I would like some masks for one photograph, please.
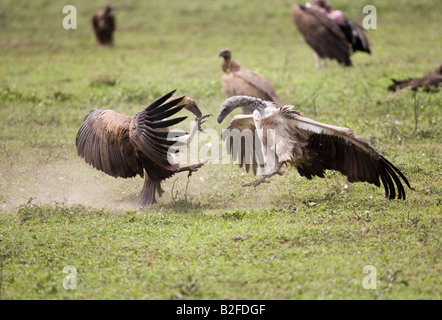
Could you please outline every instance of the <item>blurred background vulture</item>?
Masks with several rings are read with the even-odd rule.
[[[221,84],[228,98],[229,97],[239,95],[245,95],[260,98],[267,101],[272,101],[278,106],[283,106],[274,88],[269,81],[259,74],[245,68],[232,59],[232,52],[227,48],[220,51],[219,56],[224,58],[221,67],[226,74],[221,77]],[[254,109],[244,108],[243,113],[252,113]]]
[[[276,107],[273,103],[249,96],[237,96],[226,99],[220,108],[220,112],[217,120],[220,124],[230,112],[238,107],[249,107],[254,109],[253,115],[239,115],[234,117],[229,126],[230,131],[237,128],[237,132],[223,133],[224,139],[240,134],[247,130],[252,136],[256,133],[260,139],[252,141],[255,144],[235,149],[227,144],[228,151],[239,161],[240,165],[248,163],[258,167],[260,159],[266,167],[261,178],[243,186],[256,186],[264,182],[268,182],[269,178],[276,174],[282,175],[280,170],[285,162],[297,169],[300,175],[309,179],[315,176],[324,178],[325,170],[336,170],[346,176],[349,182],[367,182],[380,187],[380,180],[385,188],[385,196],[390,199],[405,199],[405,191],[401,179],[411,188],[404,174],[366,142],[360,138],[350,129],[321,123],[307,118],[292,110],[293,106]],[[262,153],[258,154],[246,154],[259,149],[259,142]]]
[[[432,69],[426,72],[423,77],[417,78],[409,78],[404,80],[400,80],[390,79],[394,82],[388,88],[389,91],[396,91],[408,87],[412,89],[410,90],[417,91],[420,87],[425,91],[429,91],[436,90],[442,82],[442,62],[439,65]]]
[[[104,10],[100,10],[96,12],[92,15],[92,23],[97,40],[100,44],[105,45],[113,45],[113,34],[115,30],[116,26],[115,18],[112,12],[115,8],[114,6],[108,5]]]
[[[295,24],[307,43],[314,51],[318,67],[325,66],[325,58],[334,59],[346,66],[353,66],[350,57],[352,52],[361,51],[371,54],[371,45],[362,28],[355,22],[345,17],[341,11],[337,10],[333,10],[331,5],[327,2],[323,0],[310,1],[303,5],[295,5],[292,9],[292,17]]]
[[[182,167],[168,160],[173,159],[176,148],[187,142],[188,136],[180,132],[169,132],[169,127],[179,123],[188,117],[182,117],[165,120],[180,111],[183,107],[195,114],[199,125],[194,127],[201,131],[200,125],[208,115],[203,116],[194,100],[188,97],[172,98],[174,91],[172,91],[145,108],[134,116],[123,115],[110,110],[93,109],[85,118],[77,134],[76,141],[77,152],[79,156],[84,158],[87,163],[113,177],[129,178],[138,175],[145,178],[144,185],[137,204],[139,208],[156,203],[155,194],[162,195],[161,182],[178,172],[189,171],[189,175],[201,167],[204,163],[186,167]]]

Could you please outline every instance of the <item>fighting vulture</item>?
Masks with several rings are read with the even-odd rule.
[[[285,162],[296,168],[301,176],[311,179],[315,176],[324,178],[325,170],[336,170],[346,176],[349,182],[367,182],[380,187],[381,181],[385,190],[385,196],[390,199],[405,199],[405,190],[401,178],[410,189],[409,183],[403,173],[366,142],[360,138],[351,129],[321,123],[302,116],[290,106],[276,107],[273,103],[249,96],[236,96],[226,99],[220,108],[218,120],[220,124],[233,109],[246,106],[255,109],[252,115],[238,115],[233,118],[227,130],[223,131],[222,137],[226,142],[227,150],[232,156],[234,160],[242,166],[246,165],[247,171],[252,166],[256,175],[256,167],[264,167],[260,178],[243,186],[256,186],[264,182],[269,182],[269,178],[277,174],[281,175],[281,168]]]
[[[438,88],[442,83],[442,63],[434,68],[426,72],[423,77],[414,78],[410,78],[403,80],[399,80],[391,79],[393,82],[388,88],[389,91],[396,91],[405,88],[410,87],[412,91],[416,91],[420,88],[427,92],[432,91]]]
[[[249,70],[242,66],[232,59],[232,51],[226,48],[219,52],[219,56],[224,58],[221,67],[226,74],[221,76],[221,84],[228,98],[229,97],[239,95],[245,95],[260,98],[267,101],[272,101],[278,106],[283,106],[274,88],[269,81],[259,74],[253,71]],[[244,108],[243,113],[252,113],[253,109]]]
[[[97,40],[100,44],[105,45],[113,45],[113,34],[115,30],[116,26],[115,18],[112,12],[115,8],[114,6],[108,5],[104,10],[100,10],[96,12],[92,15],[92,23]]]
[[[103,172],[114,177],[130,178],[138,175],[144,178],[144,185],[136,207],[141,208],[156,203],[155,193],[162,196],[161,182],[179,172],[188,171],[189,175],[200,168],[204,163],[183,167],[169,159],[174,159],[177,148],[188,141],[189,136],[181,132],[170,132],[169,127],[179,123],[188,117],[169,118],[184,108],[195,114],[198,125],[194,128],[201,131],[201,125],[209,114],[203,116],[194,100],[188,97],[171,98],[174,92],[172,91],[145,108],[134,116],[123,115],[110,110],[93,109],[85,118],[77,134],[76,145],[78,155],[85,159],[86,163]]]
[[[321,67],[325,66],[325,58],[335,59],[341,64],[347,66],[352,66],[352,62],[350,56],[352,52],[361,51],[371,54],[371,46],[369,41],[362,28],[355,22],[345,17],[340,10],[333,10],[330,4],[323,0],[310,1],[303,5],[295,5],[292,9],[292,17],[295,24],[307,43],[314,51],[314,55],[317,62],[317,67]]]

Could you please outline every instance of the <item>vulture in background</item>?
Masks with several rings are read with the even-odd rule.
[[[97,40],[100,44],[105,45],[113,45],[113,34],[116,27],[115,17],[112,12],[115,8],[114,6],[108,5],[104,10],[100,10],[96,12],[92,16],[92,23]]]
[[[390,79],[394,82],[388,88],[389,91],[396,91],[405,88],[410,87],[412,91],[417,91],[420,87],[425,91],[429,92],[437,89],[442,82],[442,63],[441,63],[433,69],[426,72],[423,77],[417,78],[409,78],[404,80],[400,80]]]
[[[188,171],[189,175],[200,168],[205,162],[183,168],[173,161],[177,147],[182,146],[189,137],[181,132],[169,132],[169,127],[179,123],[188,117],[179,117],[167,120],[171,116],[185,108],[195,114],[199,125],[194,128],[200,130],[203,119],[209,115],[203,116],[194,100],[188,97],[171,98],[174,90],[154,102],[134,116],[123,115],[110,110],[93,109],[85,118],[77,134],[76,145],[78,155],[85,159],[86,163],[103,172],[114,177],[130,178],[138,175],[144,178],[144,185],[136,207],[141,208],[156,203],[155,194],[162,195],[161,182],[179,172]]]
[[[346,66],[352,66],[352,62],[350,56],[352,52],[361,51],[371,54],[371,45],[362,28],[353,21],[345,17],[341,11],[337,10],[333,10],[330,4],[323,0],[310,1],[303,5],[295,5],[292,9],[292,17],[295,24],[307,43],[314,51],[314,55],[317,62],[317,67],[324,67],[326,58],[337,60],[339,64]]]
[[[243,186],[257,186],[276,174],[282,175],[280,171],[285,162],[296,168],[301,176],[311,179],[315,176],[324,178],[325,170],[336,170],[346,176],[349,182],[367,182],[380,187],[381,181],[385,190],[385,197],[391,199],[405,199],[405,190],[401,178],[410,189],[409,183],[403,173],[366,142],[360,138],[350,129],[322,123],[309,119],[292,110],[293,106],[276,107],[273,103],[249,96],[237,96],[226,99],[220,108],[218,122],[221,123],[234,108],[247,106],[255,110],[252,115],[240,115],[233,117],[228,130],[223,131],[223,139],[227,141],[227,150],[238,163],[242,166],[246,164],[256,167],[265,165],[261,178]],[[240,146],[230,143],[235,139],[239,142],[241,138],[250,143]]]
[[[273,86],[264,77],[257,73],[247,69],[236,62],[237,61],[232,60],[232,52],[228,49],[224,49],[220,51],[219,56],[224,58],[221,67],[226,74],[221,77],[221,84],[228,98],[229,97],[239,95],[245,95],[259,98],[268,101],[272,101],[278,106],[283,106]],[[243,113],[252,113],[254,109],[247,108],[243,109]]]

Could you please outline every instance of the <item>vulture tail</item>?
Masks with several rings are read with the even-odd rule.
[[[161,197],[162,192],[160,184],[160,182],[154,182],[148,177],[146,173],[145,174],[145,179],[142,191],[137,202],[137,208],[142,208],[156,203],[155,195],[156,191]]]

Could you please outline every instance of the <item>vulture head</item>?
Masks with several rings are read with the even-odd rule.
[[[219,52],[219,57],[223,57],[226,60],[230,60],[231,58],[231,51],[229,49],[225,48],[223,49]]]
[[[116,9],[117,8],[113,5],[108,5],[106,8],[106,13],[109,13]]]
[[[220,107],[219,114],[217,119],[218,123],[222,123],[226,116],[230,114],[233,110],[239,107],[249,107],[254,109],[258,111],[262,115],[265,108],[270,104],[274,104],[271,102],[265,101],[258,98],[247,96],[234,96],[225,100]]]
[[[332,8],[331,3],[330,5],[327,1],[321,0],[316,0],[312,2],[313,4],[314,5],[315,5],[324,9],[328,12],[331,12],[332,10]]]

